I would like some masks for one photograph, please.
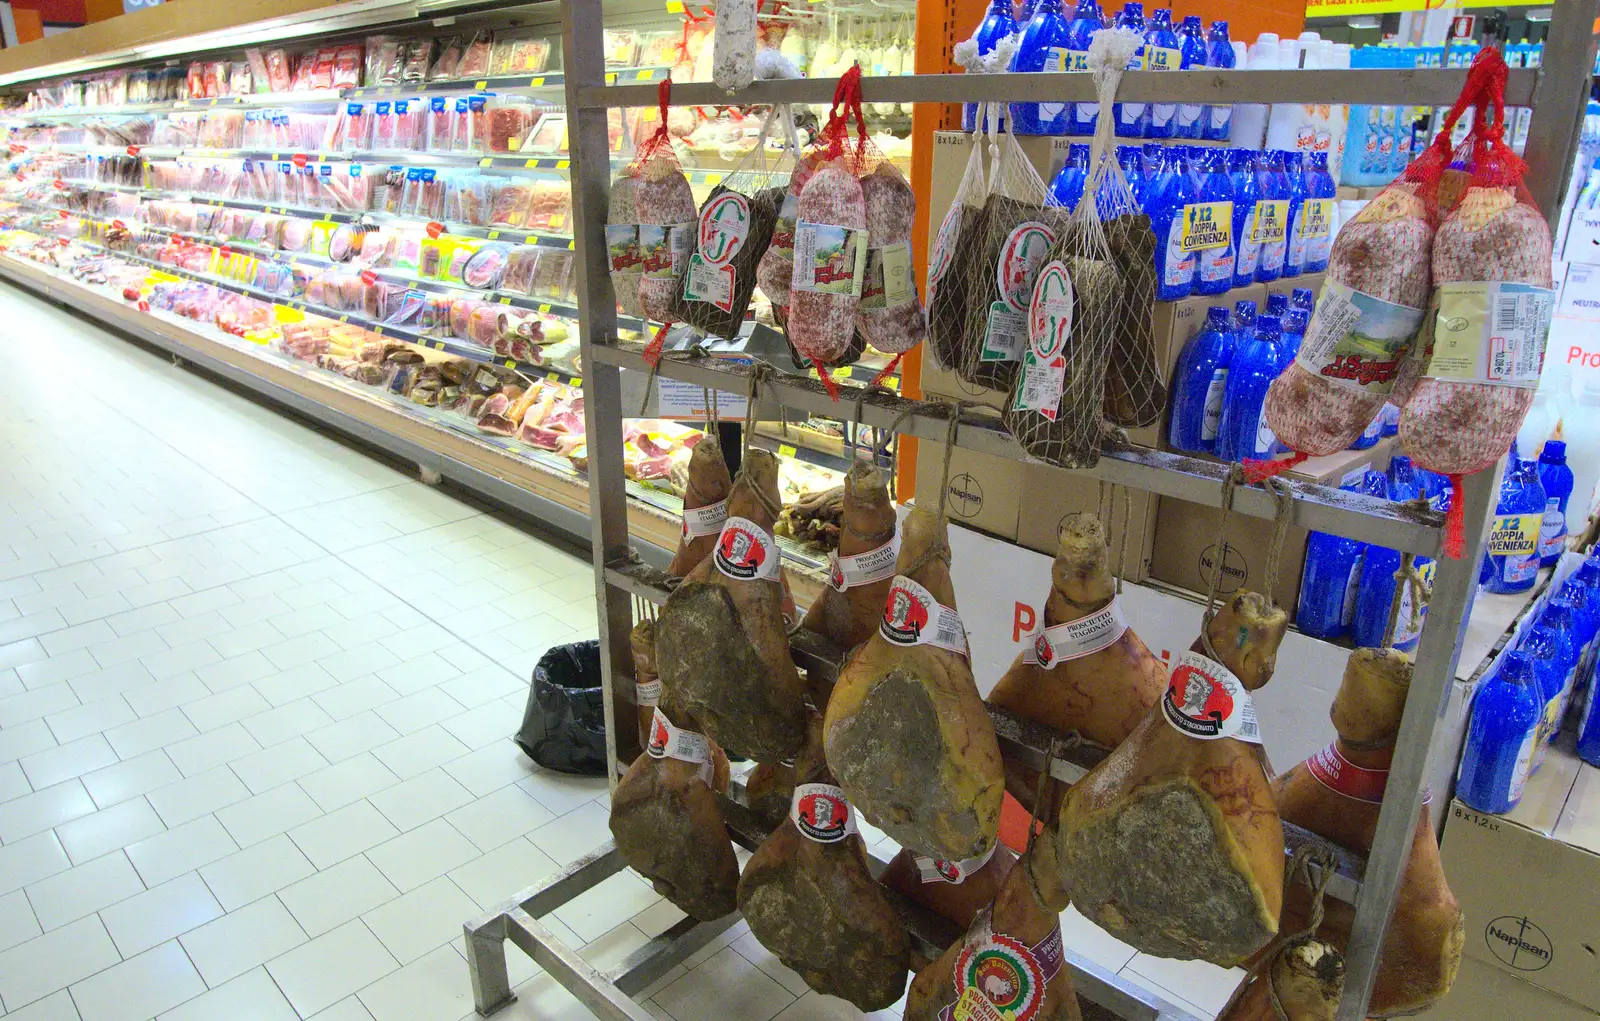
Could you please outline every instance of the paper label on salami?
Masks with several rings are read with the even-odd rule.
[[[936,883],[944,883],[958,885],[963,883],[980,869],[993,857],[997,844],[980,856],[960,861],[947,861],[914,854],[913,859],[923,884]]]
[[[700,765],[699,776],[708,783],[712,772],[712,759],[708,740],[704,735],[675,727],[657,706],[654,710],[646,752],[653,758],[660,759],[671,758]]]
[[[929,590],[917,582],[904,576],[895,575],[887,597],[885,611],[879,630],[880,635],[892,644],[905,647],[927,644],[936,646],[966,657],[968,650],[965,630],[955,609],[939,603]]]
[[[698,508],[685,508],[682,515],[682,535],[686,538],[693,538],[720,533],[727,520],[727,499]]]
[[[647,279],[675,279],[686,267],[693,243],[694,223],[665,225],[640,224],[638,228],[642,272]]]
[[[867,235],[865,230],[799,220],[796,227],[791,288],[796,290],[860,296],[863,290]]]
[[[1348,798],[1374,804],[1382,803],[1389,771],[1363,768],[1350,763],[1339,751],[1336,744],[1331,744],[1305,761],[1307,771],[1327,788]]]
[[[1023,353],[1021,382],[1017,390],[1013,410],[1033,410],[1051,421],[1058,419],[1066,374],[1065,348],[1073,323],[1075,307],[1075,294],[1071,279],[1063,263],[1054,260],[1040,270],[1035,281],[1028,319],[1028,349]]]
[[[1112,602],[1100,610],[1083,618],[1047,627],[1033,634],[1023,648],[1022,661],[1050,669],[1063,662],[1084,657],[1109,647],[1121,638],[1128,626],[1119,602],[1114,597]]]
[[[797,220],[798,202],[798,193],[792,190],[786,193],[780,207],[769,248],[777,247],[780,251],[792,250],[794,242],[794,232]]]
[[[606,229],[607,248],[611,268],[614,272],[636,269],[642,260],[639,244],[639,224],[607,224]]]
[[[980,355],[980,362],[1002,362],[1019,360],[1028,341],[1028,318],[1025,312],[1013,309],[1003,301],[995,301],[991,305]]]
[[[1185,651],[1176,660],[1161,705],[1166,721],[1181,733],[1203,740],[1233,738],[1255,744],[1262,744],[1251,694],[1224,665],[1192,651]]]
[[[834,843],[844,840],[851,834],[858,832],[857,822],[842,789],[833,785],[817,783],[797,784],[792,795],[790,818],[803,836],[818,843]]]
[[[1425,316],[1425,310],[1388,302],[1330,279],[1325,282],[1295,361],[1307,372],[1342,386],[1379,397],[1391,393],[1398,371]]]
[[[732,309],[736,272],[732,265],[718,264],[706,260],[701,253],[697,252],[690,256],[684,283],[683,296],[685,300],[705,302],[729,313]]]
[[[902,241],[867,249],[864,283],[860,308],[867,309],[898,308],[910,302],[915,295],[911,276],[912,268],[909,242]]]
[[[1433,295],[1437,310],[1431,338],[1431,353],[1424,373],[1429,377],[1529,388],[1537,386],[1554,305],[1554,290],[1527,284],[1503,282],[1460,282],[1438,284]]]
[[[1018,313],[1026,313],[1033,293],[1035,277],[1047,254],[1055,242],[1055,232],[1044,224],[1034,221],[1027,221],[1013,228],[1002,247],[996,265],[996,277],[1001,301],[996,303]]]
[[[779,577],[781,556],[773,537],[759,525],[743,517],[732,516],[727,518],[722,528],[713,556],[715,567],[728,577],[742,580],[763,579],[775,579]]]
[[[828,584],[837,591],[843,592],[851,588],[874,583],[894,576],[899,546],[899,538],[897,533],[890,541],[875,549],[851,556],[841,557],[835,551],[829,554]]]
[[[748,236],[751,219],[749,200],[743,195],[734,191],[724,191],[707,200],[699,218],[698,229],[698,254],[708,264],[721,266],[731,262]]]
[[[659,705],[662,684],[660,680],[644,682],[637,682],[635,686],[636,704],[641,707],[653,707]]]

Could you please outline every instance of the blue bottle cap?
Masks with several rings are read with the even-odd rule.
[[[1209,30],[1214,35],[1219,34],[1226,35],[1229,29],[1229,22],[1225,20],[1214,20],[1210,22]]]
[[[1396,454],[1391,457],[1390,464],[1390,470],[1394,472],[1406,471],[1412,469],[1412,462],[1409,456],[1402,454]]]
[[[1220,329],[1227,329],[1229,317],[1229,310],[1223,306],[1209,306],[1207,312],[1207,326],[1214,326]]]
[[[1526,652],[1516,648],[1502,655],[1498,673],[1501,679],[1511,683],[1530,683],[1533,679],[1533,668],[1532,661]]]
[[[1559,440],[1549,440],[1545,443],[1540,458],[1541,463],[1555,464],[1564,462],[1566,450],[1566,442]]]
[[[1310,154],[1309,159],[1309,165],[1314,169],[1318,171],[1328,171],[1329,154],[1321,151]]]
[[[1202,26],[1202,20],[1200,15],[1186,15],[1182,20],[1182,24],[1184,28],[1199,32]]]
[[[1304,310],[1291,308],[1283,317],[1286,331],[1295,334],[1304,335],[1309,323],[1309,316]]]
[[[1267,297],[1265,308],[1266,313],[1282,316],[1289,309],[1288,296],[1281,293],[1270,293]]]
[[[1304,287],[1295,287],[1292,292],[1290,302],[1291,307],[1296,307],[1308,309],[1313,308],[1315,304],[1315,297],[1312,289]]]
[[[1241,299],[1236,302],[1234,308],[1235,317],[1241,320],[1254,321],[1257,313],[1257,303],[1251,299]]]
[[[1281,331],[1281,317],[1271,314],[1263,314],[1256,319],[1256,326],[1258,334],[1271,335],[1278,335]]]

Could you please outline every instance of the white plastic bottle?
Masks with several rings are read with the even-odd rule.
[[[1329,151],[1329,170],[1335,181],[1340,181],[1348,128],[1349,106],[1341,104],[1332,107],[1330,111],[1330,129],[1331,143]],[[1324,43],[1328,47],[1323,56],[1324,68],[1347,70],[1351,69],[1351,59],[1352,45],[1343,43]]]
[[[1263,146],[1267,128],[1269,108],[1261,104],[1236,104],[1235,108],[1231,142],[1236,147],[1258,149]],[[1248,70],[1279,70],[1279,39],[1275,33],[1262,33],[1249,49]]]
[[[1562,419],[1563,437],[1567,444],[1567,459],[1574,476],[1574,488],[1568,503],[1567,516],[1568,533],[1572,535],[1582,534],[1586,527],[1597,484],[1600,480],[1600,375],[1588,374],[1576,393],[1574,403]]]
[[[1267,149],[1297,151],[1308,155],[1322,147],[1325,151],[1331,140],[1326,114],[1328,107],[1314,104],[1282,103],[1271,106],[1265,145]],[[1300,40],[1284,40],[1280,45],[1280,63],[1281,67],[1314,70],[1321,69],[1321,49],[1316,39],[1307,40],[1308,36],[1315,37],[1315,33],[1303,33]]]

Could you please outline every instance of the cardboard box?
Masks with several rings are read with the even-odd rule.
[[[1017,529],[1017,542],[1023,546],[1054,557],[1059,548],[1059,529],[1068,515],[1077,512],[1101,513],[1101,483],[1096,479],[1044,465],[1025,463],[1022,496]],[[1107,532],[1111,568],[1128,582],[1140,582],[1149,576],[1149,567],[1156,526],[1159,498],[1147,492],[1118,487],[1102,520]],[[1125,512],[1127,540],[1124,547],[1123,533]]]
[[[1478,812],[1456,800],[1451,804],[1441,849],[1446,874],[1466,917],[1465,955],[1475,962],[1592,1011],[1600,1009],[1600,967],[1595,966],[1600,940],[1600,770],[1577,759],[1572,753],[1568,745],[1550,747],[1543,768],[1531,778],[1517,808],[1502,817]],[[1567,1016],[1536,1013],[1503,1015],[1525,1017]]]
[[[1572,263],[1600,264],[1600,210],[1573,210],[1562,254],[1563,260]]]
[[[1023,461],[957,448],[952,452],[949,481],[945,493],[945,504],[950,520],[1014,542],[1018,535],[1019,512],[1024,485],[1025,467]],[[920,443],[918,447],[916,493],[923,498],[938,491],[945,449],[942,443]]]
[[[1450,992],[1436,1007],[1414,1016],[1417,1021],[1484,1021],[1485,1017],[1522,1021],[1600,1021],[1600,1014],[1514,977],[1507,973],[1466,956]]]
[[[926,398],[943,397],[972,402],[1001,411],[1009,395],[1001,391],[969,384],[954,373],[939,367],[928,344],[923,344],[920,386]]]
[[[1273,521],[1236,514],[1230,517],[1221,555],[1215,546],[1221,509],[1169,498],[1159,500],[1149,571],[1150,577],[1202,594],[1207,591],[1214,571],[1221,567],[1218,594],[1227,595],[1245,588],[1257,588],[1265,584],[1264,575],[1273,539]],[[1386,467],[1395,442],[1392,437],[1364,451],[1347,451],[1307,461],[1286,474],[1300,481],[1337,485],[1354,472]],[[1294,617],[1302,578],[1308,531],[1292,525],[1287,531],[1273,598]]]

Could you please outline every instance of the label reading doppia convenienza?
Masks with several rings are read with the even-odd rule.
[[[842,789],[833,785],[817,783],[797,785],[792,796],[790,818],[803,836],[820,843],[834,843],[842,840],[858,830],[854,815]]]
[[[939,603],[929,590],[908,577],[896,575],[889,591],[879,633],[886,640],[895,645],[908,646],[930,644],[967,657],[968,650],[964,628],[955,609]]]
[[[742,580],[778,578],[780,571],[780,552],[771,535],[759,525],[748,519],[736,516],[727,518],[722,528],[713,556],[715,567],[729,577]]]
[[[1022,651],[1023,662],[1051,668],[1063,661],[1080,658],[1105,649],[1121,638],[1128,626],[1119,602],[1114,598],[1109,605],[1083,618],[1047,627],[1033,635]]]
[[[1255,744],[1262,744],[1252,698],[1236,676],[1222,664],[1192,651],[1185,651],[1176,659],[1167,688],[1160,703],[1167,722],[1181,733],[1204,740],[1212,740],[1229,737]]]

